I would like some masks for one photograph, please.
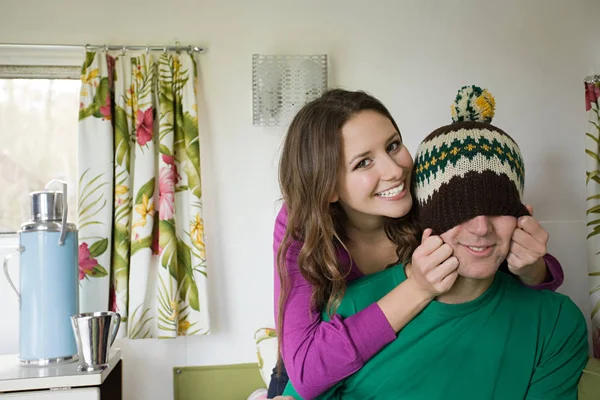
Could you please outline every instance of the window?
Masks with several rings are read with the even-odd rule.
[[[46,183],[54,178],[65,180],[69,185],[69,222],[76,222],[77,180],[77,138],[80,80],[78,67],[62,66],[53,67],[41,66],[16,66],[0,65],[0,233],[18,232],[21,224],[31,218],[29,192],[43,190]]]

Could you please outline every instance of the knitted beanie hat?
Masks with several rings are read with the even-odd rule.
[[[474,86],[465,86],[459,90],[455,100],[451,107],[453,123],[439,128],[426,137],[420,145],[415,157],[413,173],[413,194],[417,202],[417,211],[420,224],[423,229],[431,228],[434,234],[441,234],[462,223],[480,215],[492,216],[505,215],[518,217],[530,214],[521,202],[524,185],[524,165],[520,150],[515,141],[505,132],[491,124],[495,107],[495,99],[487,90]]]

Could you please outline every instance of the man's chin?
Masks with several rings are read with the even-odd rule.
[[[484,266],[470,265],[472,266],[465,267],[459,266],[458,275],[464,278],[470,279],[481,280],[486,280],[495,275],[497,271],[499,266]]]

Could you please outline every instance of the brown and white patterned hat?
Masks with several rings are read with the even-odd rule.
[[[413,194],[417,202],[418,217],[422,229],[432,228],[434,234],[441,234],[462,223],[480,215],[508,215],[518,217],[530,214],[521,202],[524,186],[524,165],[520,149],[516,143],[507,133],[491,124],[495,107],[495,100],[489,92],[476,86],[465,86],[459,90],[455,100],[451,107],[453,123],[435,130],[422,141],[416,154],[413,175]]]

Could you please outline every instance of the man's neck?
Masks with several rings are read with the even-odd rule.
[[[479,297],[489,288],[493,281],[495,274],[490,277],[485,279],[475,279],[459,276],[452,287],[449,291],[437,297],[436,300],[442,303],[451,304],[460,304],[475,300]]]

